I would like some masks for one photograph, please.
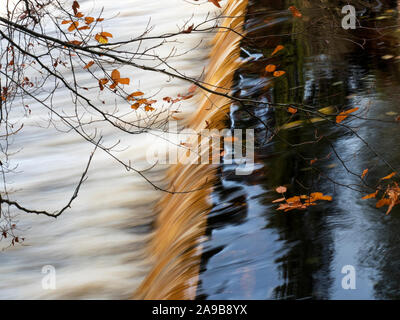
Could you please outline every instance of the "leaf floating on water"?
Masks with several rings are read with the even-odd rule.
[[[294,6],[290,6],[289,9],[294,17],[299,18],[303,17],[302,16],[301,12]]]
[[[398,173],[396,172],[392,172],[392,173],[380,179],[382,180],[386,180],[390,179]]]
[[[362,173],[361,178],[363,179],[366,175],[368,173],[369,169],[365,169]]]
[[[270,72],[271,73],[275,71],[276,70],[276,66],[272,64],[270,64],[266,66],[265,69],[266,72]]]
[[[340,123],[348,117],[349,115],[350,114],[360,109],[357,107],[346,111],[344,111],[340,113],[339,114],[336,118],[336,123]]]
[[[273,56],[280,51],[284,49],[284,46],[282,45],[278,45],[274,50],[271,55],[272,56]]]
[[[376,193],[369,194],[361,198],[365,200],[366,199],[376,198],[376,197],[378,193],[378,191],[374,192]]]
[[[285,74],[287,72],[283,71],[279,70],[281,71],[276,71],[272,74],[276,77],[279,77]]]

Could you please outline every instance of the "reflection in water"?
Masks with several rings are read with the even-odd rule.
[[[252,1],[248,9],[246,27],[249,36],[242,41],[242,57],[246,62],[237,72],[234,92],[237,96],[263,100],[274,104],[293,103],[337,113],[336,109],[360,107],[359,117],[338,128],[331,120],[319,119],[313,114],[300,111],[293,116],[283,108],[270,106],[231,106],[231,126],[235,128],[255,128],[258,144],[256,154],[257,170],[252,176],[234,176],[233,166],[222,166],[212,197],[214,206],[208,220],[207,240],[204,245],[198,299],[308,299],[399,298],[400,277],[399,237],[399,208],[395,209],[388,217],[374,207],[374,202],[360,199],[366,190],[359,177],[364,168],[369,168],[370,172],[366,180],[371,185],[391,171],[387,163],[398,169],[399,147],[395,140],[399,127],[393,119],[399,114],[398,100],[400,92],[398,48],[397,8],[397,1],[383,1],[381,6],[363,6],[361,2],[354,2],[360,13],[359,20],[363,27],[350,32],[340,28],[340,9],[347,1],[331,1],[329,6],[319,1],[296,1],[303,14],[303,19],[293,18],[287,8],[292,4],[288,1]],[[280,185],[288,185],[289,195],[306,194],[316,190],[333,196],[334,202],[318,205],[306,211],[279,212],[271,202],[278,197],[274,189]],[[355,266],[357,274],[357,290],[342,290],[342,268],[345,264]],[[285,76],[273,79],[262,70],[271,62],[287,72]],[[286,46],[282,53],[271,57],[271,53],[278,44]],[[319,159],[311,165],[312,159]]]

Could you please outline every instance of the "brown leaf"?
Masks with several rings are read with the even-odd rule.
[[[210,2],[214,4],[216,6],[220,8],[221,8],[221,4],[220,6],[219,1],[222,1],[220,0],[208,0],[208,2]]]
[[[80,7],[79,3],[76,1],[74,1],[72,7],[73,10],[75,15],[79,14],[78,13],[78,10]]]

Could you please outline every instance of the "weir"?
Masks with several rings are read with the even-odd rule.
[[[196,298],[196,292],[201,254],[201,242],[205,232],[207,216],[210,208],[209,198],[215,177],[216,167],[208,164],[190,165],[185,165],[177,163],[168,170],[166,178],[170,186],[177,192],[192,191],[185,193],[164,194],[156,207],[157,215],[155,223],[155,232],[148,249],[152,262],[151,270],[134,295],[134,299],[192,299]],[[219,31],[214,39],[208,67],[204,82],[208,84],[209,88],[225,94],[230,92],[234,74],[240,63],[240,49],[239,44],[243,34],[244,15],[247,7],[247,0],[229,0],[223,14],[224,18]],[[227,98],[216,94],[202,93],[198,103],[198,109],[187,121],[187,126],[199,132],[203,129],[216,129],[220,130],[226,127],[231,101]]]

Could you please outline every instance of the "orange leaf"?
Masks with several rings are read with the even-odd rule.
[[[353,108],[346,111],[344,111],[340,113],[339,114],[336,118],[336,123],[339,123],[346,119],[350,113],[352,113],[360,109],[357,107],[355,108]]]
[[[276,192],[281,193],[285,193],[287,190],[287,188],[283,186],[278,186],[280,187],[276,188]]]
[[[365,169],[362,173],[361,178],[363,179],[366,175],[368,173],[369,169]]]
[[[83,13],[79,12],[78,12],[74,15],[78,18],[82,18],[84,16]]]
[[[112,39],[113,35],[111,33],[105,32],[101,32],[100,35],[104,37],[111,37]]]
[[[289,9],[292,13],[293,16],[299,18],[303,17],[302,16],[301,12],[294,6],[290,6]]]
[[[285,71],[276,71],[272,74],[276,77],[279,77],[285,74]]]
[[[64,20],[60,23],[63,24],[68,24],[73,22],[70,20]]]
[[[288,112],[289,112],[293,114],[297,113],[298,110],[296,108],[290,107],[288,108]]]
[[[272,56],[276,54],[278,52],[284,49],[284,46],[282,45],[278,45],[274,50],[271,55]]]
[[[84,26],[77,29],[80,30],[86,30],[91,28],[88,26]]]
[[[85,18],[85,23],[88,24],[90,24],[94,22],[94,18],[92,17],[85,17],[84,20]]]
[[[386,205],[390,205],[390,201],[391,203],[390,199],[384,198],[382,199],[380,199],[376,204],[376,208],[380,208]]]
[[[145,108],[146,113],[147,111],[151,111],[155,110],[153,107],[146,105]]]
[[[70,27],[69,25],[68,31],[72,32],[74,30],[78,27],[79,23],[80,22],[74,21],[76,22],[71,23]]]
[[[378,192],[377,190],[375,193],[369,194],[361,198],[364,199],[368,199],[375,198]]]
[[[134,92],[127,97],[128,102],[129,101],[134,100],[134,96],[135,97],[144,95],[144,93],[139,91],[135,92]]]
[[[129,85],[130,81],[130,79],[128,78],[120,78],[119,80],[118,78],[118,83],[125,85]]]
[[[317,162],[318,159],[314,159],[310,160],[310,165],[312,165]]]
[[[396,172],[392,172],[392,173],[380,179],[382,180],[386,180],[390,179],[398,173]]]
[[[111,74],[111,77],[113,81],[118,81],[119,78],[120,80],[121,75],[120,77],[120,72],[116,69],[114,69]]]
[[[266,72],[274,72],[276,70],[276,66],[272,64],[270,64],[266,66],[265,69]]]
[[[137,110],[139,108],[140,104],[138,103],[136,103],[132,105],[131,108],[135,110]]]
[[[91,67],[94,63],[94,61],[90,61],[84,68],[85,69],[87,69]]]

